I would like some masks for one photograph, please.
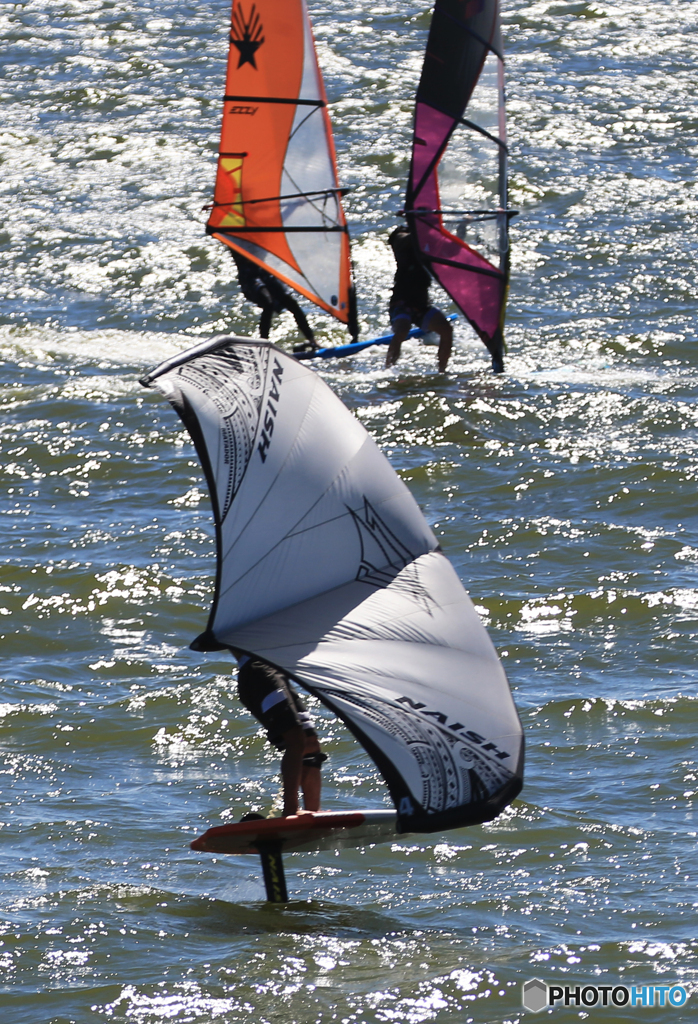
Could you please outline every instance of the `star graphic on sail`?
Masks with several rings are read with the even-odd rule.
[[[248,62],[256,71],[257,67],[255,57],[256,52],[264,42],[263,27],[255,6],[253,3],[249,16],[246,20],[241,6],[233,10],[232,21],[231,41],[239,51],[239,58],[238,69]]]

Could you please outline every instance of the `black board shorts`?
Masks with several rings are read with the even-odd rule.
[[[238,695],[241,702],[257,719],[267,731],[267,739],[280,750],[284,749],[283,734],[294,727],[301,726],[307,736],[317,736],[311,717],[299,696],[291,687],[285,674],[261,659],[251,658],[241,664],[238,671]]]
[[[406,320],[428,333],[430,323],[435,313],[441,312],[435,305],[423,306],[421,305],[415,306],[404,301],[399,300],[391,303],[389,310],[389,319],[394,330],[398,320]]]

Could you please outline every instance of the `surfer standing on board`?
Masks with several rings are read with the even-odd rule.
[[[302,309],[280,281],[267,271],[234,250],[229,249],[236,264],[239,284],[245,298],[262,309],[259,328],[261,339],[268,339],[273,314],[281,312],[285,309],[292,313],[298,327],[311,346],[317,348],[313,332]]]
[[[416,253],[409,228],[401,224],[389,237],[388,241],[393,251],[397,265],[389,308],[389,315],[393,333],[386,359],[386,368],[394,365],[400,357],[402,343],[407,337],[412,323],[426,332],[433,331],[439,335],[438,362],[438,371],[445,371],[451,354],[453,337],[452,326],[440,310],[429,302],[430,275],[420,261]]]
[[[320,807],[321,779],[320,767],[328,756],[322,752],[311,717],[297,693],[292,689],[285,673],[259,658],[233,651],[238,662],[238,695],[241,702],[266,729],[269,742],[283,752],[281,767],[283,787],[283,816],[287,817],[305,813],[299,807],[299,790],[302,790],[305,811],[318,811]]]

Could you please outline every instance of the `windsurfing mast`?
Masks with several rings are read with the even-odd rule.
[[[229,51],[216,182],[206,232],[271,273],[345,324],[354,340],[358,333],[348,231],[337,174],[335,150],[324,87],[305,0],[233,0]]]
[[[493,369],[503,369],[504,336],[503,332],[509,277],[509,220],[516,213],[508,208],[504,65],[500,24],[499,0],[436,0],[416,99],[412,156],[404,211],[420,258],[460,309],[492,355]],[[472,167],[466,168],[474,179],[486,177],[488,164],[497,181],[489,189],[480,181],[471,183],[479,200],[489,194],[497,200],[494,210],[448,210],[442,205],[438,168],[449,147],[459,148],[459,159],[463,159],[460,143],[467,140],[469,154],[476,150]],[[495,232],[485,256],[480,238],[477,249],[465,239],[469,229],[494,221]],[[476,119],[465,119],[464,114],[475,93]],[[445,226],[446,221],[456,228],[454,233]]]

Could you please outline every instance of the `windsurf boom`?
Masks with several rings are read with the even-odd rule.
[[[504,69],[498,0],[436,0],[416,99],[412,153],[405,208],[415,245],[425,265],[448,293],[493,355],[493,366],[502,359],[504,318],[509,275],[508,223],[514,212],[508,209]],[[447,165],[451,156],[458,166],[451,172]],[[444,199],[456,208],[443,208]]]
[[[233,0],[230,40],[220,146],[214,196],[206,231],[224,244],[252,260],[347,325],[353,337],[358,335],[347,226],[343,210],[327,104],[305,0]]]
[[[141,382],[164,393],[190,431],[208,480],[216,527],[217,549],[216,589],[207,629],[191,646],[202,651],[230,647],[255,654],[284,670],[342,719],[379,767],[396,806],[398,832],[428,832],[491,820],[521,791],[523,767],[523,734],[502,666],[472,604],[408,490],[362,426],[316,373],[269,343],[228,337],[203,344],[155,369]]]
[[[353,342],[349,344],[324,348],[294,350],[294,357],[299,360],[342,358],[356,354],[370,347],[381,345],[389,345],[393,337],[393,333],[369,339]],[[407,338],[421,338],[430,333],[415,327],[408,332]],[[452,322],[458,319],[456,314],[451,314],[446,318]]]

